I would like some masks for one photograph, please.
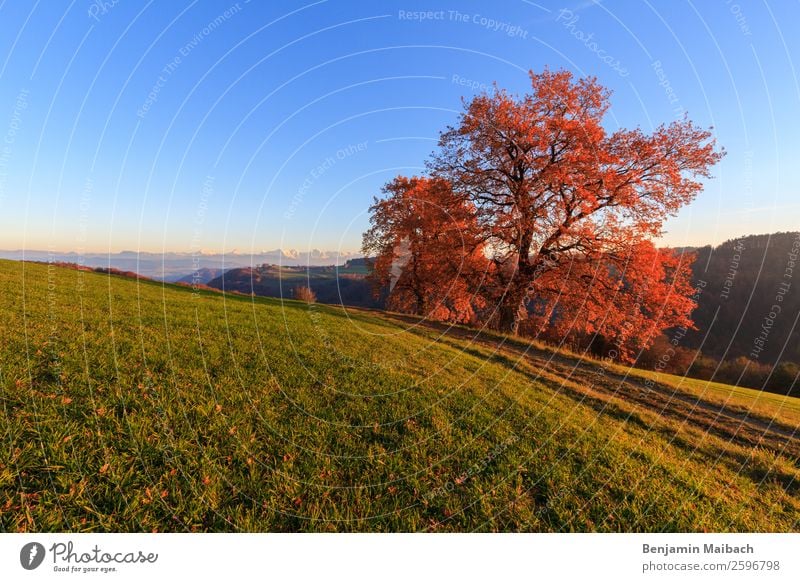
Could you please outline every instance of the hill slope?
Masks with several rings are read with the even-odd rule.
[[[373,297],[372,285],[365,279],[369,271],[363,260],[351,260],[340,266],[311,266],[307,267],[268,265],[230,269],[208,281],[207,286],[226,291],[236,291],[248,295],[252,293],[258,296],[280,298],[292,298],[295,286],[308,286],[315,292],[318,301],[322,303],[366,307],[380,307],[382,302]]]
[[[268,299],[230,296],[49,266],[0,261],[0,435],[0,529],[14,531],[278,531],[301,530],[326,531],[524,531],[797,530],[800,508],[797,429],[800,410],[796,399],[636,372],[547,351],[538,346],[458,328],[447,329],[398,316]]]
[[[698,329],[687,334],[686,345],[718,359],[746,356],[771,365],[780,360],[800,363],[800,329],[797,325],[797,317],[800,312],[800,283],[793,281],[800,270],[800,232],[787,232],[768,235],[754,235],[728,241],[714,248],[706,246],[697,250],[697,258],[693,266],[693,280],[706,282],[693,317]],[[766,322],[768,333],[762,335],[765,319],[774,311],[779,311]]]

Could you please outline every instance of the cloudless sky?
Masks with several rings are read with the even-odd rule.
[[[462,101],[495,82],[517,94],[527,91],[529,69],[566,68],[578,75],[593,75],[614,92],[607,129],[641,126],[646,132],[687,113],[700,126],[714,126],[715,138],[729,152],[698,199],[667,224],[666,245],[717,243],[739,235],[800,229],[800,83],[798,73],[800,5],[796,2],[670,1],[649,2],[407,1],[206,1],[200,2],[109,0],[40,1],[8,0],[0,4],[0,249],[56,249],[60,251],[257,251],[279,248],[357,251],[371,200],[393,175],[419,173],[441,129],[456,120]],[[433,11],[428,20],[415,19],[416,11]]]

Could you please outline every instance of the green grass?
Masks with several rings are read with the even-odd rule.
[[[472,341],[422,325],[401,325],[392,316],[289,301],[223,295],[41,265],[0,262],[0,530],[13,531],[796,531],[800,517],[796,436],[766,433],[757,446],[748,443],[755,425],[744,431],[703,430],[699,419],[671,416],[628,400],[605,385],[570,376],[508,346]],[[741,408],[756,403],[759,415],[777,419],[785,432],[798,408],[738,389],[685,381],[682,389],[709,403],[727,391]]]
[[[733,385],[665,373],[656,371],[624,366],[619,364],[605,362],[585,353],[579,353],[564,349],[557,349],[543,342],[514,338],[500,334],[483,332],[483,334],[499,341],[511,342],[525,348],[553,354],[557,356],[570,356],[596,366],[605,366],[617,373],[636,379],[649,380],[667,385],[675,389],[708,402],[739,408],[750,413],[759,415],[785,423],[800,430],[800,398]]]
[[[630,369],[631,375],[642,378],[650,378],[655,381],[665,383],[709,401],[737,405],[754,413],[759,413],[765,416],[774,417],[794,426],[800,426],[800,399],[793,397],[738,386],[734,386],[710,381],[643,370]]]

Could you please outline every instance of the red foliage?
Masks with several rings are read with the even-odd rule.
[[[376,280],[381,284],[394,284],[389,304],[394,308],[460,321],[476,319],[475,294],[495,305],[494,313],[480,314],[504,332],[517,333],[522,322],[529,329],[567,334],[600,335],[618,345],[621,358],[645,347],[665,328],[691,325],[690,257],[657,250],[650,240],[661,233],[663,221],[694,198],[720,156],[709,131],[697,128],[687,119],[659,127],[649,136],[638,129],[608,132],[602,124],[611,95],[592,78],[574,79],[569,71],[531,73],[531,93],[518,98],[498,89],[468,102],[458,124],[441,134],[439,151],[428,165],[433,178],[397,178],[384,189],[388,197],[372,205],[372,227],[364,239],[364,251],[376,257]],[[407,257],[395,280],[391,272]]]
[[[694,328],[690,315],[696,304],[692,298],[691,272],[690,268],[695,256],[689,253],[679,253],[666,249],[658,249],[648,240],[638,240],[616,253],[609,252],[592,261],[577,260],[564,268],[545,271],[535,282],[536,296],[532,299],[525,328],[531,333],[552,338],[563,338],[571,335],[598,336],[613,346],[607,356],[632,361],[641,350],[648,348],[664,329],[675,327]]]
[[[476,309],[483,307],[483,299],[473,291],[489,264],[479,238],[474,209],[460,197],[456,196],[447,181],[440,179],[398,177],[384,187],[385,199],[376,199],[371,209],[371,228],[364,236],[364,253],[375,257],[372,278],[377,294],[388,288],[387,307],[392,310],[423,315],[442,321],[471,322],[476,319]]]
[[[493,252],[500,291],[497,324],[501,330],[515,333],[527,314],[529,299],[553,307],[556,303],[548,296],[556,285],[568,292],[558,300],[559,313],[580,313],[589,317],[575,319],[573,329],[589,332],[620,328],[616,323],[600,324],[597,316],[603,305],[606,322],[618,321],[625,309],[612,301],[647,276],[667,276],[673,267],[665,256],[658,256],[646,240],[660,233],[664,219],[692,200],[702,186],[700,178],[709,177],[709,168],[721,158],[708,131],[696,128],[688,119],[660,127],[649,136],[638,130],[618,130],[610,135],[601,123],[609,104],[609,93],[592,78],[574,80],[570,72],[531,73],[531,93],[517,99],[501,90],[479,96],[468,103],[457,127],[447,129],[440,138],[440,150],[430,165],[435,175],[448,179],[456,190],[475,205],[482,234]],[[646,327],[679,325],[689,317],[691,302],[673,300],[661,310],[655,303],[668,295],[651,290],[644,294],[641,312],[650,316]],[[685,281],[679,276],[680,292],[685,291]],[[635,316],[636,325],[642,324],[641,316]]]
[[[309,303],[315,303],[317,299],[315,292],[307,285],[295,286],[292,292],[294,299],[304,302]]]

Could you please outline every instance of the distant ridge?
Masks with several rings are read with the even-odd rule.
[[[773,364],[778,360],[800,362],[800,324],[796,321],[800,309],[800,232],[780,232],[775,234],[746,236],[727,241],[716,247],[707,246],[696,249],[697,257],[693,267],[694,283],[704,282],[698,307],[692,314],[698,330],[687,333],[685,347],[702,350],[704,354],[717,358],[731,359],[742,356],[763,364]],[[775,316],[771,316],[776,305],[780,308]]]
[[[360,253],[329,251],[315,249],[304,251],[275,249],[250,253],[235,251],[224,253],[202,251],[192,252],[167,252],[163,253],[128,251],[113,253],[100,253],[52,252],[44,250],[19,250],[0,250],[0,258],[15,260],[22,260],[65,263],[72,263],[93,268],[98,267],[114,268],[124,271],[134,271],[145,277],[173,282],[192,275],[195,271],[206,269],[223,271],[227,269],[253,266],[267,263],[294,266],[307,265],[318,266],[342,264],[348,260],[360,257]]]

